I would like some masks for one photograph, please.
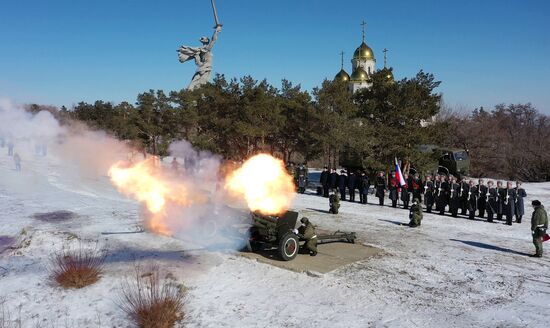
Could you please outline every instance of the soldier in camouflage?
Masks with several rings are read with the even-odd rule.
[[[531,227],[533,243],[535,245],[536,253],[530,256],[534,257],[542,257],[543,253],[543,236],[545,235],[548,228],[548,220],[547,213],[544,208],[540,201],[535,200],[531,203],[534,209],[532,216],[531,223]]]

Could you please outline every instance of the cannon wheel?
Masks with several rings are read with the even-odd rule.
[[[278,250],[279,254],[284,261],[289,261],[293,259],[297,256],[300,246],[298,237],[294,234],[289,232],[283,236],[280,240]]]

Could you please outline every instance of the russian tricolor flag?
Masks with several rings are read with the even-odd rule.
[[[398,163],[397,158],[395,158],[395,166],[396,178],[398,181],[400,186],[404,186],[406,183],[404,180],[402,173],[402,172]]]

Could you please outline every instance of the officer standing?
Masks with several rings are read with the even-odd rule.
[[[347,182],[349,194],[349,200],[350,202],[354,202],[355,200],[355,193],[357,185],[355,184],[357,183],[356,176],[353,171],[349,171]]]
[[[444,215],[447,205],[449,205],[450,189],[450,178],[447,176],[442,176],[441,181],[439,193],[438,197],[439,201],[439,209],[440,215]]]
[[[435,210],[436,212],[440,210],[439,204],[440,205],[439,199],[441,190],[441,185],[442,181],[440,175],[438,174],[436,174],[434,178],[434,182],[433,193],[434,198]]]
[[[461,215],[465,215],[468,210],[469,206],[469,193],[470,185],[467,179],[462,179],[460,183],[459,195],[460,199]]]
[[[367,204],[368,193],[369,191],[370,185],[370,181],[368,175],[364,172],[362,172],[361,175],[359,183],[360,201],[363,204]]]
[[[486,210],[487,188],[484,184],[484,180],[479,178],[478,183],[477,190],[478,194],[477,196],[478,202],[477,206],[478,210],[478,216],[483,219]]]
[[[400,193],[400,198],[403,203],[403,208],[408,210],[409,206],[410,198],[410,194],[412,191],[412,186],[411,188],[412,183],[410,183],[411,179],[410,179],[408,174],[406,172],[404,175],[405,185],[401,186],[398,186],[398,190],[400,188],[401,192]]]
[[[399,198],[398,192],[399,184],[396,178],[396,174],[395,171],[391,171],[391,176],[389,180],[389,198],[392,202],[392,207],[397,207],[398,196]]]
[[[542,257],[543,251],[543,236],[545,235],[548,228],[548,220],[547,213],[539,200],[535,200],[531,203],[534,209],[531,220],[531,229],[532,233],[533,243],[535,245],[536,253],[529,256],[534,257]]]
[[[525,190],[522,186],[522,183],[519,181],[517,181],[515,190],[516,194],[515,207],[516,223],[521,223],[525,210],[524,207],[524,199],[527,195]]]
[[[385,173],[382,171],[380,171],[376,179],[375,187],[376,189],[376,194],[375,196],[379,198],[379,205],[382,206],[384,205],[385,194],[385,190],[387,189],[385,177],[384,178]]]
[[[499,196],[497,188],[494,187],[494,182],[490,180],[489,179],[488,184],[487,191],[486,206],[488,218],[488,222],[493,222],[494,215],[498,213],[499,201]]]
[[[338,175],[336,171],[336,168],[332,168],[329,177],[329,185],[331,189],[337,188],[338,180]]]
[[[503,214],[503,210],[504,200],[506,195],[506,191],[504,187],[503,186],[503,182],[501,181],[497,181],[497,186],[498,202],[496,210],[497,216],[497,220],[502,220]]]
[[[506,224],[511,226],[512,224],[513,218],[515,214],[515,201],[516,197],[515,190],[513,186],[512,182],[507,182],[507,185],[503,192],[504,198],[502,204],[502,212],[503,214],[506,218]]]
[[[418,173],[415,173],[413,179],[411,179],[411,190],[413,199],[417,198],[421,204],[422,201],[422,192],[423,194],[422,185],[422,181]]]
[[[424,200],[426,207],[426,209],[427,213],[431,213],[435,200],[434,195],[434,184],[431,180],[431,176],[429,175],[428,175],[424,184],[423,190],[424,194]]]
[[[475,216],[475,213],[477,209],[478,197],[479,193],[478,192],[478,187],[476,187],[474,183],[475,183],[473,179],[469,181],[468,191],[466,199],[468,210],[469,219],[474,220]]]
[[[460,206],[460,198],[459,194],[460,188],[454,176],[450,176],[449,193],[449,210],[451,214],[454,218],[458,216],[458,210]]]
[[[341,200],[344,201],[346,200],[346,195],[347,177],[346,172],[343,170],[341,170],[338,179],[338,184],[340,191]]]
[[[323,192],[323,197],[329,197],[329,176],[330,174],[327,166],[325,166],[322,171],[320,177],[320,182],[322,186]]]

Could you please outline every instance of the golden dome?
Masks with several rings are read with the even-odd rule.
[[[350,77],[348,73],[343,69],[341,69],[339,73],[338,72],[334,78],[334,80],[343,81],[341,82],[346,82],[350,80]]]
[[[359,67],[352,73],[351,77],[351,81],[356,81],[363,82],[368,81],[369,77],[368,73],[363,69]]]
[[[353,59],[358,59],[375,60],[373,51],[372,50],[365,42],[361,42],[363,43],[355,50],[353,57]]]

